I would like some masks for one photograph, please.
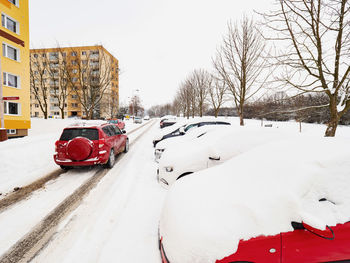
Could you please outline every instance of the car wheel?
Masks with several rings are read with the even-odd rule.
[[[127,153],[129,150],[129,140],[127,139],[125,144],[124,153]]]
[[[71,168],[73,167],[69,166],[60,165],[61,169],[66,170],[68,170],[73,169]]]
[[[115,156],[113,148],[112,150],[111,148],[109,158],[106,164],[105,165],[106,168],[112,168],[114,166],[115,160]]]
[[[178,180],[183,177],[187,175],[194,173],[192,172],[188,172],[186,173],[185,173],[179,176],[177,179]]]

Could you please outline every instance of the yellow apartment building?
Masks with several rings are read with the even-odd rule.
[[[117,59],[100,44],[95,46],[63,47],[54,48],[36,49],[30,49],[31,77],[31,87],[32,91],[31,96],[31,116],[34,117],[44,118],[43,104],[47,104],[47,118],[62,118],[62,104],[59,100],[62,93],[62,84],[68,78],[68,82],[73,82],[68,86],[67,98],[64,104],[64,118],[71,117],[88,118],[87,113],[80,100],[83,92],[83,77],[86,70],[94,74],[100,78],[108,78],[108,82],[101,100],[97,108],[97,112],[94,112],[94,118],[111,118],[116,115],[119,105],[119,63]],[[40,94],[34,95],[33,88],[41,89]],[[65,70],[61,69],[65,66]],[[61,71],[69,71],[64,73]]]
[[[1,79],[0,94],[0,108],[1,128],[6,128],[8,137],[26,136],[30,127],[30,86],[29,63],[29,15],[28,0],[0,0],[1,21],[0,36],[1,47],[0,66],[0,75]],[[2,127],[3,123],[5,127]]]

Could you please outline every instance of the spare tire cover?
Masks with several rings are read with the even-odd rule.
[[[88,158],[92,151],[93,147],[93,143],[88,139],[84,137],[76,137],[68,142],[67,149],[67,154],[72,160],[79,161],[86,160],[84,159]]]

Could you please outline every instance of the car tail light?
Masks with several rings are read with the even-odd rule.
[[[103,138],[101,139],[99,139],[99,148],[102,148],[103,147],[105,143],[105,139]]]

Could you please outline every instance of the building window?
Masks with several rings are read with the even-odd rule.
[[[39,117],[39,112],[35,112],[35,117]]]
[[[38,54],[34,54],[34,56],[33,54],[34,58],[38,58]]]
[[[71,63],[73,65],[77,65],[77,61],[76,60],[72,60]]]
[[[71,95],[72,100],[73,99],[77,99],[78,97],[78,95]]]
[[[19,50],[16,48],[9,45],[5,43],[3,43],[2,46],[3,52],[3,56],[14,60],[17,61],[21,60],[20,59]]]
[[[7,115],[19,115],[21,114],[20,103],[11,102],[5,101],[4,104],[4,114]]]
[[[39,104],[35,104],[35,108],[39,108]]]
[[[77,56],[77,52],[73,51],[72,53],[71,51],[71,56],[75,56],[73,57]]]
[[[72,78],[72,82],[74,83],[77,82],[78,79],[76,78]]]
[[[46,53],[44,53],[43,52],[42,57],[46,57]]]
[[[78,106],[78,104],[77,103],[73,103],[70,105],[74,108],[77,108]]]
[[[19,23],[15,20],[6,15],[7,14],[2,13],[1,15],[2,25],[4,27],[11,31],[16,33],[19,34]]]
[[[12,135],[16,135],[17,134],[17,130],[15,129],[8,129],[7,132],[7,134]]]
[[[77,69],[73,69],[72,72],[73,74],[74,72],[74,74],[78,72],[78,70]]]
[[[3,84],[6,86],[15,88],[19,88],[20,84],[19,86],[20,81],[19,80],[19,76],[14,75],[6,72],[3,72]]]
[[[82,51],[82,55],[86,55],[87,54],[86,51]]]
[[[59,55],[58,52],[52,52],[50,53],[49,54],[49,59],[52,60],[57,60]]]

